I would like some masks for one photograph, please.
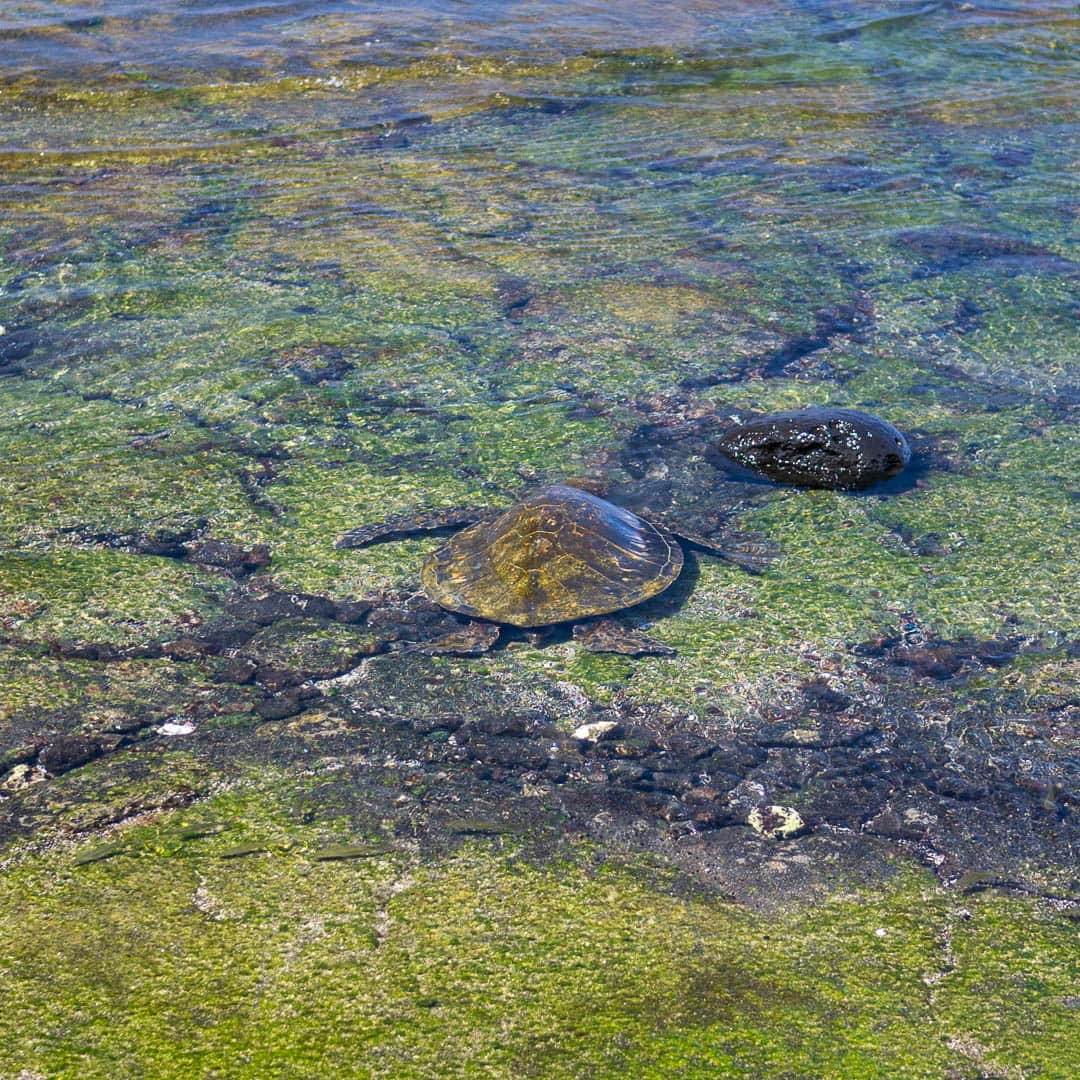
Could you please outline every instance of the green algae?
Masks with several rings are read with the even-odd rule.
[[[0,620],[23,641],[78,641],[113,644],[139,644],[169,638],[198,623],[217,608],[227,584],[174,561],[109,551],[59,551],[46,554],[11,556],[0,560]]]
[[[113,533],[187,526],[221,512],[240,513],[246,501],[237,477],[244,459],[214,447],[214,439],[198,438],[174,415],[164,408],[155,416],[136,405],[104,401],[79,402],[54,390],[29,392],[5,388],[4,403],[16,423],[4,436],[6,468],[0,484],[3,538],[8,547],[28,547],[79,533]]]
[[[229,828],[180,847],[165,840],[184,831],[174,814],[124,833],[125,859],[89,860],[101,847],[84,847],[74,858],[58,852],[10,863],[0,887],[4,945],[1,1067],[56,1075],[189,1075],[192,1070],[233,1076],[349,1074],[369,1076],[475,1075],[671,1075],[835,1076],[840,1077],[969,1075],[979,1065],[1027,1076],[1067,1077],[1076,1067],[1069,996],[1076,985],[1075,926],[1041,902],[983,894],[958,900],[922,875],[908,872],[889,888],[839,894],[824,905],[763,916],[707,895],[673,891],[669,873],[657,866],[594,862],[586,850],[555,863],[538,863],[505,838],[483,838],[435,860],[380,849],[380,859],[320,857],[320,853],[371,849],[370,844],[317,848],[312,863],[295,854],[322,831],[286,823],[275,804],[250,791],[219,796],[201,808]],[[220,858],[241,850],[227,838],[254,817],[292,839],[273,856]],[[7,901],[34,895],[32,909]]]
[[[220,661],[180,661],[169,658],[147,659],[118,659],[105,664],[89,659],[59,659],[46,646],[30,643],[0,645],[0,711],[9,744],[40,744],[42,732],[105,735],[134,731],[199,709],[194,704],[213,682]],[[219,685],[208,711],[223,725],[229,718],[251,724],[255,698],[250,688],[231,687],[227,692]]]

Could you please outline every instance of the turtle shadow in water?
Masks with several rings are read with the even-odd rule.
[[[650,623],[668,618],[678,613],[685,605],[694,591],[700,575],[699,555],[687,541],[680,541],[684,552],[684,561],[682,570],[678,578],[663,592],[619,614],[637,623],[643,620]]]

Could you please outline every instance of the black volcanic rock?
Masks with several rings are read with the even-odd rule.
[[[739,466],[773,481],[807,487],[841,489],[861,489],[897,474],[908,464],[911,452],[905,437],[890,423],[872,415],[849,409],[824,407],[771,414],[742,424],[726,432],[714,446],[720,455]]]
[[[28,329],[10,329],[5,332],[3,327],[0,327],[0,375],[13,374],[22,374],[23,370],[21,362],[27,358],[34,350],[37,344],[37,339],[34,333]]]

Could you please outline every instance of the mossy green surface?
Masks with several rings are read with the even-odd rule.
[[[47,642],[56,640],[113,644],[144,644],[178,635],[214,611],[227,586],[220,580],[170,560],[99,550],[61,551],[13,556],[0,560],[0,620],[5,629],[25,641]]]
[[[1066,1079],[1080,1067],[1075,1045],[1076,924],[1040,903],[986,893],[961,899],[911,871],[887,889],[844,892],[815,909],[754,916],[725,900],[680,891],[662,866],[596,861],[588,848],[543,866],[515,841],[498,837],[473,841],[447,855],[419,860],[373,826],[359,833],[298,826],[275,797],[241,789],[111,836],[111,846],[55,847],[46,853],[9,856],[0,886],[3,949],[0,1069],[12,1075],[85,1076],[542,1076],[618,1075],[906,1077],[1010,1075]],[[370,858],[323,859],[333,843],[371,849]]]

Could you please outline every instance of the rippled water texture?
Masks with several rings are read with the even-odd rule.
[[[40,572],[40,612],[10,618],[33,637],[55,635],[65,599],[51,594],[54,561],[85,591],[120,590],[119,607],[143,605],[118,583],[131,566],[88,582],[78,569],[79,539],[211,518],[216,537],[270,544],[281,581],[349,594],[401,580],[417,551],[340,557],[330,543],[341,529],[423,504],[505,499],[526,480],[610,469],[612,456],[633,431],[682,411],[837,403],[876,409],[937,451],[938,476],[896,510],[782,495],[768,524],[802,523],[790,537],[791,581],[843,560],[830,516],[857,515],[863,574],[838,571],[799,629],[817,642],[917,609],[936,632],[993,635],[1011,618],[1036,637],[1075,625],[1066,518],[1077,445],[1064,421],[1077,401],[1076,15],[1072,4],[595,4],[103,3],[7,3],[0,14],[0,162],[3,166],[0,299],[4,431],[0,539],[16,555],[2,569],[15,599]],[[900,518],[912,530],[950,535],[948,573],[927,575],[878,541]],[[127,635],[112,619],[94,629],[63,619],[63,633]],[[215,592],[216,582],[184,576],[175,588]],[[166,624],[190,600],[162,594]],[[763,648],[788,640],[777,626]]]

